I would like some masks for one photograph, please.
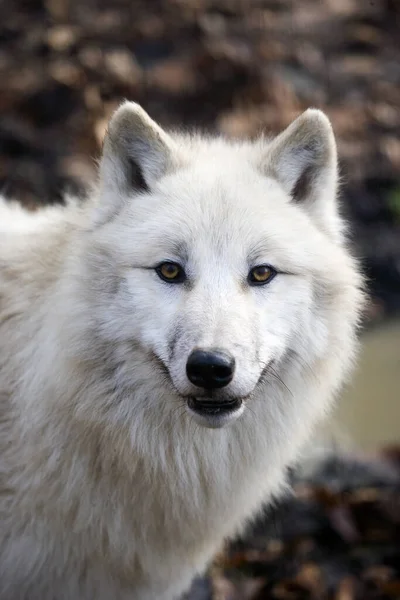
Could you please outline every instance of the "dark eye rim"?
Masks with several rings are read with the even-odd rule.
[[[184,270],[182,266],[178,263],[174,261],[170,261],[166,260],[158,264],[155,268],[157,274],[161,280],[169,284],[176,284],[183,283],[186,279],[186,275]],[[167,278],[162,274],[161,270],[164,265],[172,265],[178,268],[179,272],[177,276],[171,279]]]
[[[249,285],[254,286],[264,286],[268,284],[274,279],[278,272],[275,268],[268,264],[261,264],[255,266],[251,268],[248,274],[247,279]],[[271,272],[271,276],[265,281],[258,281],[254,279],[251,278],[254,270],[255,270],[261,268],[266,268],[270,270]]]

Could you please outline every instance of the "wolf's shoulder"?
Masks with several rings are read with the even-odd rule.
[[[34,299],[40,299],[55,280],[59,277],[65,257],[68,253],[71,237],[78,227],[77,222],[78,216],[72,202],[67,206],[60,205],[45,207],[35,210],[27,210],[20,203],[0,197],[0,327],[10,311],[15,312],[14,308],[18,306],[27,308]]]
[[[55,204],[32,208],[26,208],[18,200],[10,199],[0,195],[0,238],[3,242],[1,248],[6,246],[6,241],[10,243],[10,237],[15,237],[21,234],[25,238],[31,234],[35,237],[47,229],[51,229],[55,226],[71,221],[71,216],[79,214],[80,203],[79,199],[66,196],[64,204]]]

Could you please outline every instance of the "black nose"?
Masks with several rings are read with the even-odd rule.
[[[198,349],[193,351],[190,355],[187,362],[186,369],[187,377],[192,383],[198,387],[209,389],[216,388],[221,388],[228,385],[233,378],[235,366],[235,359],[227,353],[217,350],[211,350],[207,351]]]

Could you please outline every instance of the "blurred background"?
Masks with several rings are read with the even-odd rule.
[[[0,188],[6,196],[18,198],[29,208],[62,201],[63,192],[83,193],[86,181],[93,178],[107,119],[123,98],[135,100],[165,126],[196,126],[234,136],[254,136],[261,130],[275,134],[309,106],[322,108],[330,116],[337,136],[341,166],[343,212],[351,222],[351,241],[367,275],[371,300],[365,318],[362,353],[357,373],[346,390],[332,421],[339,432],[370,454],[388,445],[396,456],[395,446],[400,440],[400,0],[0,0]],[[331,595],[318,595],[317,575],[310,569],[301,575],[315,595],[299,595],[287,588],[257,596],[257,591],[232,592],[224,578],[214,578],[214,598],[331,598],[341,600],[376,598],[400,598],[400,579],[381,595],[363,591],[358,597],[353,587],[337,585]],[[339,520],[330,524],[348,545],[355,535],[342,513]],[[374,572],[379,581],[393,582],[386,570],[388,561],[380,554],[371,561],[385,563],[383,570]],[[391,533],[400,529],[399,520],[386,516]],[[323,504],[328,513],[338,500],[327,495]],[[360,483],[358,470],[349,474],[350,480]],[[195,598],[210,596],[200,587]],[[369,488],[377,481],[369,470]],[[271,556],[280,556],[276,546]]]

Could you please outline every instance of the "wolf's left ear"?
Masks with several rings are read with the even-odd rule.
[[[109,122],[103,145],[103,151],[100,166],[100,199],[98,208],[97,221],[104,221],[112,214],[118,211],[120,205],[135,191],[140,192],[147,191],[173,166],[174,146],[173,141],[167,133],[151,119],[147,113],[138,104],[131,102],[125,102],[116,111]]]
[[[277,179],[284,189],[296,203],[301,204],[326,232],[332,234],[336,237],[340,237],[341,225],[337,210],[336,202],[338,171],[336,144],[330,121],[324,113],[315,109],[308,109],[271,142],[264,159],[263,170],[269,175]]]

